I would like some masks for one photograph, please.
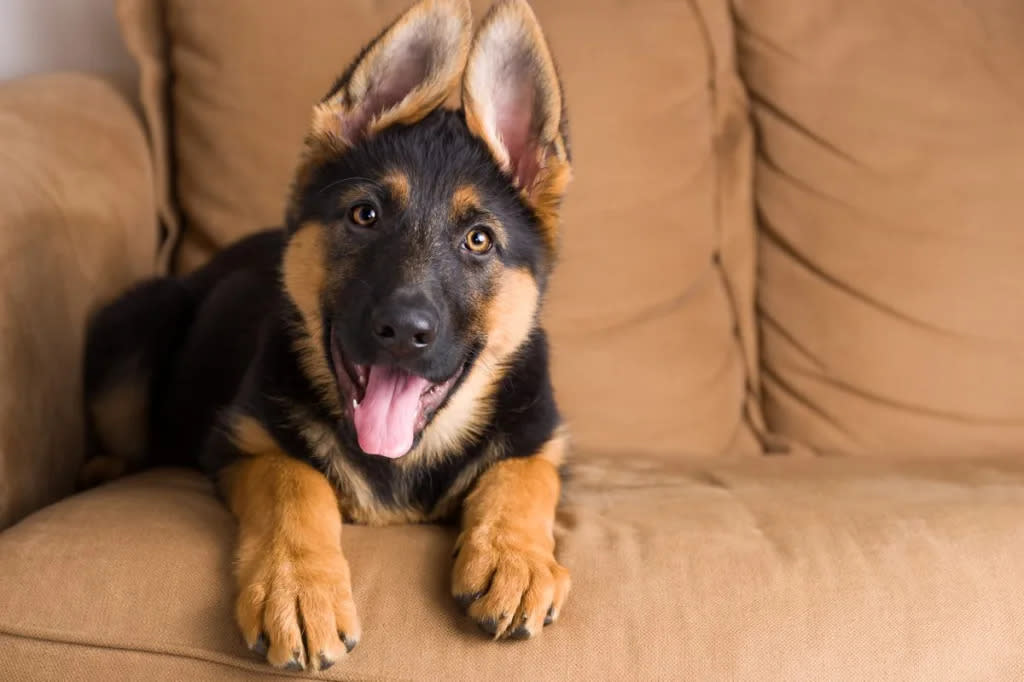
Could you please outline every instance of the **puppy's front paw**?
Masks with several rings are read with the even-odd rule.
[[[552,552],[544,542],[537,542],[527,534],[505,531],[499,528],[469,529],[461,534],[456,545],[456,558],[453,573],[452,594],[479,626],[495,638],[527,639],[539,633],[542,628],[557,619],[570,588],[570,573],[555,560]]]
[[[247,560],[243,550],[238,569],[240,591],[236,606],[236,617],[243,636],[250,649],[262,656],[273,666],[290,670],[311,669],[324,671],[354,648],[360,636],[360,626],[351,594],[349,566],[339,549],[292,550],[283,552],[270,546],[266,551],[251,552]]]

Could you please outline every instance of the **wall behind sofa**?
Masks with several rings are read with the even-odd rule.
[[[114,0],[0,0],[0,80],[41,72],[72,69],[98,72],[112,78],[129,91],[134,91],[134,67],[121,41],[114,12]]]

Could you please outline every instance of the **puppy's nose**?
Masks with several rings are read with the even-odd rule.
[[[378,306],[373,312],[371,322],[373,334],[378,346],[399,358],[415,356],[426,351],[436,339],[438,323],[436,314],[428,307],[407,302],[390,302]]]

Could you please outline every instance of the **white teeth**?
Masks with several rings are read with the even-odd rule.
[[[354,397],[352,401],[353,408],[357,408],[359,407],[359,403]]]

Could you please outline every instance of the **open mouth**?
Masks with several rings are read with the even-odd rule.
[[[330,332],[331,357],[334,373],[344,405],[345,412],[351,419],[360,449],[366,453],[392,458],[402,457],[412,449],[418,436],[433,415],[442,405],[470,362],[465,363],[451,376],[438,384],[396,366],[386,364],[358,365],[348,359],[334,334]]]

